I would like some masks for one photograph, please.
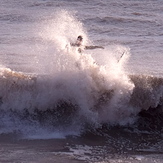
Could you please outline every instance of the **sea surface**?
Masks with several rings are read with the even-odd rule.
[[[0,162],[29,163],[33,163],[37,162],[42,163],[70,163],[77,163],[81,162],[92,163],[154,163],[163,163],[163,11],[163,0],[157,0],[46,0],[0,0]],[[77,47],[71,47],[71,43],[74,43],[79,35],[83,35],[83,45],[90,46],[103,46],[104,49],[83,50],[80,54]]]

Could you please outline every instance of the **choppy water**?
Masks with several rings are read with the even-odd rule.
[[[162,162],[162,132],[163,120],[162,116],[163,90],[163,75],[162,71],[163,65],[162,49],[163,37],[163,15],[162,11],[163,7],[163,2],[159,0],[154,1],[150,0],[136,1],[127,0],[105,1],[77,1],[29,0],[28,2],[24,0],[16,0],[11,2],[7,0],[2,0],[0,8],[0,111],[0,130],[2,142],[4,135],[9,134],[14,138],[14,143],[8,147],[9,140],[4,146],[12,153],[13,147],[17,152],[9,156],[5,154],[4,147],[1,150],[3,154],[0,157],[9,161],[13,158],[22,161],[33,162],[40,162],[40,155],[39,150],[45,154],[44,160],[53,161],[55,157],[59,162],[60,156],[68,158],[70,156],[77,160],[81,160],[89,162],[154,162]],[[85,45],[100,45],[105,49],[87,50],[80,55],[76,49],[69,46],[70,42],[75,42],[78,35],[83,35]],[[19,157],[17,153],[23,153],[25,157],[25,152],[32,157],[30,160]],[[38,139],[53,139],[52,140],[53,148],[48,148],[49,144],[48,140],[43,143]],[[56,138],[64,138],[59,145],[59,149],[54,147],[56,143]],[[43,147],[36,148],[30,145],[31,141]],[[33,150],[37,157],[34,159],[28,151]],[[29,143],[22,144],[21,139],[30,139]],[[16,143],[19,147],[14,147]],[[44,153],[48,150],[49,154]],[[72,138],[66,138],[68,136]]]

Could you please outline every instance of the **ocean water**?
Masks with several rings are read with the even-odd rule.
[[[163,46],[163,4],[162,0],[100,0],[102,1],[94,0],[90,1],[82,0],[78,1],[72,0],[16,0],[12,1],[8,0],[1,0],[0,11],[0,125],[0,162],[58,162],[81,162],[112,163],[116,162],[135,163],[140,162],[147,163],[154,162],[159,163],[163,162],[163,117],[163,59],[162,55],[163,51],[162,44]],[[70,43],[75,42],[78,35],[82,35],[84,39],[83,45],[94,45],[103,46],[105,49],[84,50],[81,54],[76,47],[71,47]]]

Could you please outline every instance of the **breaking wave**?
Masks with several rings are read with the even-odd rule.
[[[128,75],[124,68],[130,53],[129,48],[119,45],[115,45],[109,48],[106,47],[104,50],[88,51],[79,54],[77,49],[69,46],[69,42],[75,41],[76,37],[79,33],[83,35],[85,39],[84,45],[92,43],[87,36],[86,32],[81,22],[77,21],[75,17],[71,15],[66,11],[62,11],[55,17],[44,25],[40,34],[42,41],[40,48],[40,52],[37,58],[37,64],[34,65],[34,73],[30,74],[14,71],[9,68],[1,67],[0,72],[0,133],[19,132],[24,135],[31,137],[45,133],[45,137],[50,134],[59,134],[59,137],[71,134],[81,134],[89,125],[93,128],[100,128],[103,124],[116,125],[133,125],[139,118],[145,116],[144,111],[159,110],[162,114],[163,90],[163,79],[157,77],[138,75]],[[124,57],[120,58],[123,53]]]

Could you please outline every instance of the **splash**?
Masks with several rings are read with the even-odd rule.
[[[36,64],[38,71],[33,75],[20,73],[5,69],[1,70],[1,74],[0,78],[1,82],[0,86],[1,92],[1,103],[0,108],[3,112],[1,116],[1,119],[5,124],[5,128],[13,126],[14,130],[22,130],[24,125],[29,127],[29,131],[35,125],[34,129],[40,126],[51,131],[61,130],[61,128],[55,126],[62,126],[63,130],[74,129],[79,130],[83,128],[84,124],[92,124],[96,126],[103,123],[124,124],[132,122],[134,115],[139,111],[136,111],[131,107],[129,103],[134,86],[130,79],[125,72],[124,66],[130,53],[129,49],[119,45],[109,48],[106,47],[105,50],[87,51],[80,54],[77,49],[69,46],[69,43],[75,41],[77,36],[80,34],[84,36],[84,44],[88,44],[91,43],[84,28],[82,23],[76,19],[74,15],[64,10],[56,13],[55,17],[41,24],[42,29],[39,33],[42,39],[42,43],[39,48],[40,50],[37,56],[37,64]],[[15,122],[9,123],[4,122],[10,121],[11,114]],[[118,62],[120,55],[125,52],[125,56]]]

